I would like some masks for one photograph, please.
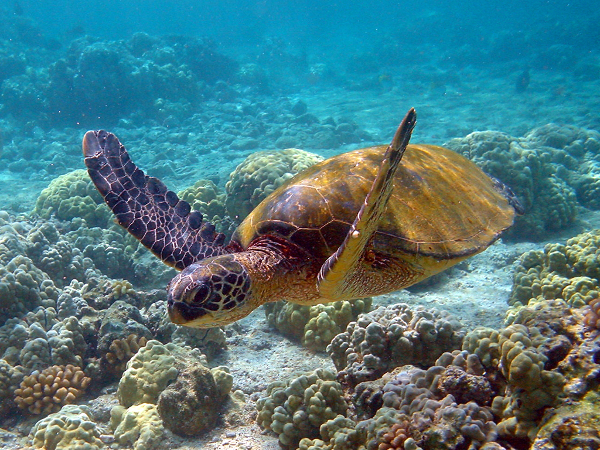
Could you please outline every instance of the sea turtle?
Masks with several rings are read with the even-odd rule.
[[[445,148],[426,145],[408,145],[417,118],[412,108],[400,124],[390,145],[360,149],[330,158],[303,171],[270,195],[245,218],[226,246],[224,236],[159,180],[148,176],[134,164],[116,136],[106,131],[88,131],[83,139],[83,152],[90,177],[121,225],[167,264],[181,270],[168,285],[168,312],[173,323],[202,328],[228,324],[245,316],[262,304],[283,299],[305,305],[360,298],[387,293],[409,286],[445,269],[485,249],[511,224],[520,207],[512,192],[500,182],[488,176],[469,160]]]

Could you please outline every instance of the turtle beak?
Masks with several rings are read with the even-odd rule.
[[[168,314],[170,319],[172,323],[179,325],[184,325],[188,322],[184,319],[184,317],[178,305],[169,302],[168,307]]]
[[[203,327],[210,326],[213,321],[212,314],[203,308],[195,306],[192,306],[185,302],[173,300],[172,296],[169,293],[167,300],[168,315],[172,323],[192,327]]]

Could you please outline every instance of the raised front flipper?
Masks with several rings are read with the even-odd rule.
[[[148,176],[133,163],[124,147],[113,133],[102,131],[88,131],[83,138],[83,152],[89,175],[98,190],[116,217],[118,223],[167,264],[181,270],[196,261],[227,252],[223,245],[225,237],[222,233],[216,233],[213,225],[204,221],[201,212],[192,211],[188,203],[180,199],[159,180]]]
[[[391,143],[385,153],[377,175],[366,198],[342,244],[323,264],[318,275],[318,287],[320,295],[324,298],[331,300],[338,300],[358,298],[363,290],[364,276],[360,273],[361,265],[365,263],[368,246],[378,226],[394,187],[394,176],[410,139],[414,127],[416,123],[416,111],[412,108],[406,115],[397,130]]]

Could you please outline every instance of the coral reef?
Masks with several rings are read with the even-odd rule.
[[[592,328],[600,329],[600,298],[595,298],[589,302],[589,303],[585,308],[585,310],[583,322],[587,327]]]
[[[283,301],[264,304],[264,308],[268,323],[286,336],[301,341],[304,346],[312,350],[323,351],[335,336],[343,331],[351,321],[356,320],[359,314],[370,310],[372,300],[369,298],[351,301],[343,301],[311,306],[305,306]]]
[[[199,363],[190,365],[180,372],[175,382],[162,391],[158,399],[158,412],[163,421],[165,427],[178,434],[186,436],[198,435],[213,428],[224,408],[225,401],[232,385],[233,379],[225,367],[211,370]]]
[[[210,180],[199,180],[191,186],[179,192],[178,197],[183,200],[188,202],[193,210],[199,211],[207,221],[213,224],[218,232],[222,232],[230,237],[235,228],[235,224],[228,215],[225,204],[226,194],[221,192],[217,186]]]
[[[450,351],[460,346],[464,335],[460,323],[447,313],[434,310],[429,311],[422,307],[412,310],[405,304],[396,304],[386,307],[380,307],[369,313],[360,314],[356,321],[349,324],[346,331],[336,336],[327,349],[344,382],[354,386],[361,382],[378,378],[384,373],[396,367],[407,364],[431,365],[445,351]]]
[[[48,187],[41,191],[33,211],[41,217],[47,219],[53,215],[59,219],[69,221],[75,218],[83,218],[89,226],[105,227],[112,217],[109,210],[87,174],[87,170],[79,169],[53,179]]]
[[[347,409],[347,404],[344,398],[341,385],[335,381],[335,375],[323,369],[319,369],[311,373],[306,374],[292,380],[287,383],[279,382],[272,383],[267,389],[267,397],[260,398],[257,403],[258,415],[257,419],[260,426],[276,433],[279,437],[279,442],[282,447],[288,449],[296,449],[301,438],[317,436],[319,431],[319,427],[329,420],[335,418],[338,414],[346,415]]]
[[[143,336],[139,337],[134,334],[130,334],[124,339],[117,339],[113,340],[109,347],[108,351],[103,357],[106,362],[107,369],[112,372],[118,375],[122,374],[125,370],[127,364],[131,357],[137,353],[139,349],[145,346],[148,340]]]
[[[580,128],[550,124],[530,131],[522,138],[513,137],[503,133],[493,131],[475,132],[465,137],[451,140],[446,145],[473,160],[491,175],[500,179],[514,190],[526,210],[525,215],[516,219],[515,226],[508,233],[529,239],[534,238],[542,239],[547,231],[561,230],[572,224],[577,214],[578,201],[589,208],[597,209],[597,198],[594,194],[598,188],[600,173],[591,161],[595,160],[600,144],[600,134]]]
[[[21,383],[19,388],[15,390],[15,401],[20,408],[34,415],[46,415],[52,412],[58,411],[63,405],[72,403],[83,394],[91,381],[80,368],[72,365],[64,366],[52,366],[40,372],[36,370],[32,374],[25,377]]]
[[[412,360],[386,365],[386,373],[379,379],[348,385],[345,398],[350,401],[347,410],[321,423],[318,436],[314,428],[302,428],[293,407],[298,403],[289,392],[298,380],[276,383],[268,388],[269,397],[261,398],[257,404],[260,426],[278,432],[284,448],[295,445],[304,450],[391,449],[436,450],[440,449],[473,448],[500,450],[507,448],[587,448],[599,439],[593,424],[597,417],[592,406],[597,399],[598,376],[600,367],[597,357],[597,330],[590,330],[583,324],[584,314],[580,309],[572,309],[562,300],[545,300],[541,303],[523,306],[510,325],[500,330],[481,328],[472,331],[453,345],[460,347],[462,340],[463,350],[442,353],[435,361],[424,363],[419,354],[410,356],[424,368],[415,367]],[[356,341],[365,342],[366,329]],[[337,376],[345,381],[346,374],[342,370]]]
[[[527,252],[520,257],[514,273],[513,287],[508,304],[517,306],[544,299],[562,299],[572,306],[579,307],[587,304],[592,300],[600,296],[600,230],[594,230],[579,235],[567,240],[566,244],[547,244],[542,252],[534,250]]]
[[[62,407],[59,411],[48,416],[36,423],[31,431],[30,436],[34,447],[46,450],[67,450],[74,449],[99,450],[105,447],[103,442],[99,439],[100,433],[91,415],[89,408],[77,405],[67,405]]]
[[[111,411],[110,423],[114,433],[115,438],[122,446],[132,446],[134,450],[156,449],[163,438],[165,431],[162,421],[159,415],[155,404],[146,403],[142,403],[126,408],[120,406],[114,407]]]
[[[231,217],[235,217],[240,221],[244,218],[267,196],[299,172],[324,159],[316,154],[293,148],[279,151],[262,151],[253,153],[240,163],[230,175],[229,180],[226,184],[226,207]]]

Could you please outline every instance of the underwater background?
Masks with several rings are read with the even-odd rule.
[[[600,89],[600,8],[592,1],[391,2],[283,1],[5,1],[0,4],[0,448],[91,449],[484,449],[600,449]],[[163,181],[228,236],[264,197],[292,176],[324,158],[358,148],[389,143],[403,114],[415,106],[419,119],[411,142],[442,145],[462,154],[513,189],[526,211],[488,250],[408,290],[371,299],[307,307],[279,302],[267,304],[236,324],[204,331],[171,325],[166,314],[166,285],[175,274],[117,225],[85,171],[80,141],[89,128],[115,132],[140,168]]]

